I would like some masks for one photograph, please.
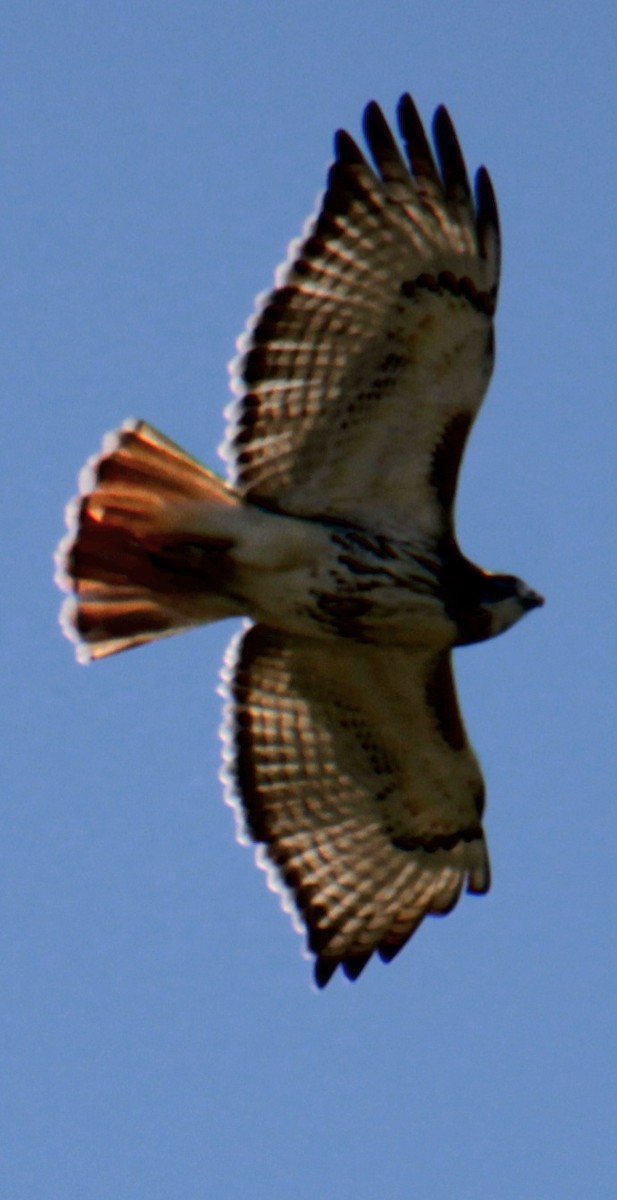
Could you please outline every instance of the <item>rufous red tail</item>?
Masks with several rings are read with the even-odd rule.
[[[127,421],[120,430],[106,436],[100,454],[89,461],[80,476],[80,494],[67,508],[68,532],[56,551],[56,579],[70,595],[63,606],[61,620],[64,631],[76,644],[80,661],[100,658],[208,621],[239,614],[240,609],[223,594],[231,566],[227,553],[233,543],[226,528],[226,516],[241,503],[231,488],[165,436],[143,421]]]

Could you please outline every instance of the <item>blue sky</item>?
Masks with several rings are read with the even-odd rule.
[[[615,810],[615,289],[617,157],[614,6],[546,3],[251,2],[9,3],[4,6],[2,109],[4,113],[3,262],[9,297],[1,332],[5,514],[3,725],[7,740],[1,876],[0,1192],[13,1200],[195,1200],[204,1196],[352,1200],[495,1200],[614,1196]],[[547,595],[548,605],[496,642],[460,652],[456,664],[466,721],[487,775],[494,888],[486,899],[466,898],[446,921],[429,920],[391,967],[372,964],[355,986],[338,977],[322,995],[313,990],[299,940],[235,834],[219,781],[217,674],[233,626],[217,626],[84,669],[59,633],[50,559],[79,467],[122,418],[142,415],[215,467],[234,341],[322,188],[336,126],[359,133],[362,107],[374,96],[391,116],[399,93],[410,89],[426,119],[443,100],[454,116],[470,168],[488,164],[499,196],[506,245],[496,375],[466,458],[459,502],[459,532],[465,552],[488,567],[514,571]]]

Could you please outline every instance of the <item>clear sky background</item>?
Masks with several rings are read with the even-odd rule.
[[[546,1200],[612,1199],[617,1191],[615,1108],[615,740],[615,564],[617,148],[614,4],[352,1],[7,2],[3,6],[1,82],[4,150],[2,275],[9,288],[2,324],[3,469],[3,725],[7,735],[0,869],[0,1194],[8,1200],[262,1200]],[[409,88],[427,120],[442,100],[453,114],[470,168],[486,162],[497,186],[506,241],[496,375],[466,458],[459,503],[459,532],[465,552],[487,567],[517,572],[549,601],[502,639],[458,653],[457,668],[467,724],[487,775],[494,888],[485,899],[465,898],[447,920],[428,920],[395,964],[372,963],[355,986],[338,977],[319,995],[298,938],[247,850],[238,846],[219,780],[217,674],[233,625],[215,627],[81,669],[59,631],[51,558],[81,463],[126,416],[143,416],[216,467],[234,340],[323,187],[335,127],[359,133],[362,107],[374,96],[392,117],[398,95]]]

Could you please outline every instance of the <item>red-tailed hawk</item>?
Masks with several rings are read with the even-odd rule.
[[[499,265],[498,214],[489,175],[480,167],[472,194],[457,137],[444,107],[434,117],[435,159],[413,102],[406,94],[397,108],[403,155],[376,103],[367,105],[363,123],[373,167],[347,133],[339,132],[322,207],[259,307],[240,348],[225,456],[232,476],[228,485],[144,421],[126,421],[82,472],[80,497],[67,510],[69,531],[58,552],[60,582],[70,593],[61,619],[81,661],[96,659],[211,620],[248,615],[252,626],[232,643],[224,669],[226,696],[225,775],[245,826],[281,891],[291,898],[307,932],[318,985],[325,985],[339,965],[354,980],[376,950],[384,961],[392,960],[426,915],[447,913],[463,889],[480,894],[489,888],[489,864],[482,826],[483,780],[459,713],[451,665],[451,648],[497,635],[543,601],[518,578],[484,572],[461,555],[453,529],[456,482],[466,439],[490,378]]]

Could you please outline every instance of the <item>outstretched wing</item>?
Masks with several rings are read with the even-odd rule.
[[[226,780],[250,838],[263,846],[276,888],[291,896],[308,932],[308,946],[316,956],[315,979],[323,987],[339,964],[355,980],[375,950],[387,962],[400,950],[426,914],[449,912],[466,882],[468,891],[485,892],[489,885],[489,866],[481,823],[484,782],[461,723],[448,656],[363,646],[296,638],[257,624],[230,647],[226,668]]]
[[[320,212],[277,276],[277,288],[265,298],[239,347],[245,352],[236,367],[235,389],[240,397],[229,410],[230,428],[225,450],[235,484],[248,498],[296,515],[344,517],[395,534],[416,532],[431,539],[452,531],[453,503],[459,466],[468,431],[486,390],[493,363],[492,319],[496,300],[499,264],[498,216],[492,186],[485,168],[478,170],[473,198],[460,148],[447,111],[439,107],[433,119],[437,166],[412,99],[405,94],[398,105],[398,121],[408,161],[402,155],[377,104],[367,105],[363,128],[377,171],[373,171],[348,133],[337,133],[335,157]]]

